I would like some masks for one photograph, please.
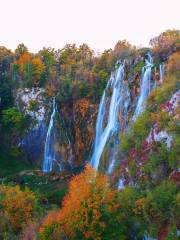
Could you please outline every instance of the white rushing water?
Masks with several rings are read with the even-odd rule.
[[[135,121],[140,114],[145,110],[146,105],[146,101],[150,93],[153,89],[154,85],[151,81],[151,73],[153,65],[153,60],[150,54],[147,54],[147,58],[145,60],[145,65],[142,69],[141,79],[140,86],[140,91],[136,104],[134,113],[129,120],[129,108],[131,104],[131,97],[128,82],[124,80],[124,65],[122,64],[117,68],[114,74],[111,74],[111,76],[104,91],[100,101],[98,114],[96,124],[96,133],[93,152],[90,163],[93,168],[98,169],[100,164],[101,157],[106,146],[108,142],[112,145],[106,154],[107,159],[106,168],[106,174],[112,174],[117,160],[121,158],[120,153],[120,141],[118,137],[118,134],[129,128],[131,123]],[[160,74],[160,80],[162,84],[164,76],[164,64],[161,64],[159,68]],[[123,180],[120,178],[118,186],[119,189],[123,188]]]
[[[160,83],[163,83],[164,75],[165,67],[163,62],[162,65],[161,63],[159,67],[160,75]]]
[[[124,74],[124,68],[123,64],[120,64],[120,65],[113,76],[112,74],[107,84],[107,86],[104,92],[100,102],[97,120],[96,125],[96,134],[94,148],[93,154],[91,160],[91,165],[96,169],[98,169],[99,164],[101,156],[108,139],[115,130],[117,127],[118,122],[118,118],[117,114],[120,101],[120,90],[122,85]],[[106,96],[106,92],[110,85],[112,89],[112,94],[111,96],[108,114],[107,124],[104,129],[103,127],[103,123],[104,117],[106,110],[106,101],[105,103]]]
[[[153,65],[153,63],[152,58],[150,54],[148,54],[148,59],[145,60],[146,64],[144,68],[142,70],[142,78],[140,86],[140,94],[138,98],[134,114],[132,118],[133,121],[135,121],[139,115],[143,112],[145,108],[146,100],[148,97],[151,90],[151,69]]]
[[[43,167],[42,169],[44,173],[50,172],[52,171],[53,161],[56,161],[56,140],[55,123],[55,118],[57,109],[56,104],[55,98],[53,98],[52,109],[52,113],[50,119],[50,120],[46,137],[45,146],[44,154]]]
[[[117,126],[115,130],[116,130],[116,135],[114,136],[113,147],[109,156],[109,163],[108,167],[107,174],[111,175],[114,169],[117,159],[119,159],[119,153],[120,147],[119,149],[120,144],[119,133],[124,131],[127,128],[128,124],[128,113],[131,101],[129,88],[128,83],[129,82],[123,81],[121,87],[119,94],[119,100],[117,104],[118,112]]]
[[[146,59],[145,60],[146,65],[142,69],[140,88],[140,93],[136,104],[135,111],[132,117],[132,121],[134,122],[141,113],[145,110],[146,103],[147,97],[148,99],[149,94],[153,88],[152,86],[151,88],[151,70],[153,66],[153,62],[152,58],[150,54],[147,55],[148,58]],[[119,178],[118,189],[123,189],[124,187],[123,180]]]

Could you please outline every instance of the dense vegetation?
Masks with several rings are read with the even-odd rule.
[[[3,145],[13,153],[18,156],[23,155],[22,149],[17,146],[18,141],[35,125],[31,116],[23,116],[22,110],[18,108],[15,98],[17,89],[34,88],[40,87],[45,89],[45,95],[46,99],[50,99],[54,95],[60,106],[64,103],[71,105],[76,100],[83,100],[82,103],[87,99],[91,99],[91,102],[99,103],[98,102],[114,64],[120,57],[125,59],[128,55],[137,54],[135,48],[125,41],[119,41],[113,50],[108,50],[98,56],[85,44],[78,47],[74,44],[72,45],[68,44],[62,49],[57,50],[50,48],[44,48],[36,54],[30,53],[24,44],[19,44],[14,53],[4,47],[0,47],[0,126],[1,130],[0,139]],[[38,108],[37,103],[32,101],[29,110],[36,110]]]
[[[180,32],[173,30],[169,30],[150,40],[152,49],[137,49],[125,41],[119,41],[113,49],[108,50],[97,56],[86,44],[78,47],[74,45],[66,45],[63,49],[57,50],[49,48],[43,49],[36,54],[30,53],[25,45],[20,44],[14,53],[4,47],[0,47],[0,181],[0,239],[14,240],[19,239],[66,240],[64,239],[78,240],[83,239],[94,240],[133,240],[137,239],[141,240],[147,235],[159,240],[174,240],[179,239],[180,194],[179,189],[180,184],[179,163],[180,149],[179,108],[172,105],[169,100],[180,88]],[[144,63],[142,58],[147,51],[151,51],[154,57],[155,67],[161,62],[166,62],[166,72],[163,84],[152,91],[149,97],[146,110],[137,120],[128,131],[120,135],[121,143],[120,149],[123,157],[121,163],[110,178],[97,172],[87,164],[79,175],[80,168],[69,172],[44,175],[28,162],[24,153],[18,143],[33,127],[35,123],[32,116],[23,113],[16,104],[15,97],[16,90],[20,88],[44,87],[46,100],[55,95],[59,105],[67,104],[77,101],[84,103],[86,98],[97,104],[116,61],[120,59],[128,61],[133,66],[133,70],[125,69],[126,77],[138,76]],[[155,128],[159,132],[163,131],[174,140],[168,148],[166,141],[154,141]],[[117,182],[121,178],[125,186],[122,190],[117,190]],[[136,90],[139,83],[131,82],[129,87]],[[37,109],[36,103],[32,102],[31,109]],[[83,115],[84,105],[79,114],[80,119]],[[147,140],[149,135],[151,140]]]

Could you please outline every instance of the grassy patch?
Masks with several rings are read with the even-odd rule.
[[[67,179],[57,179],[52,176],[39,176],[35,175],[27,176],[29,175],[26,175],[22,176],[22,180],[23,180],[21,184],[22,187],[28,186],[30,189],[38,194],[40,201],[44,202],[45,203],[57,204],[59,205],[66,193],[68,188],[69,178]]]
[[[17,173],[22,171],[31,169],[33,168],[32,165],[31,165],[19,158],[19,159],[10,155],[9,153],[5,152],[1,149],[0,150],[0,178],[7,177],[7,176],[17,174]]]
[[[60,205],[68,189],[68,185],[72,175],[79,173],[80,169],[76,169],[70,173],[66,172],[57,174],[58,173],[54,173],[43,175],[40,170],[35,170],[33,166],[22,160],[24,159],[14,157],[0,149],[0,180],[5,184],[9,185],[14,186],[18,184],[23,189],[27,187],[37,194],[38,198],[42,204],[44,204],[50,207],[53,204]]]

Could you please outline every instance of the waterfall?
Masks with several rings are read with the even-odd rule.
[[[157,239],[151,238],[152,237],[145,235],[147,236],[144,236],[143,240],[155,240]]]
[[[140,114],[144,111],[147,98],[148,98],[149,94],[153,88],[152,86],[151,88],[151,69],[153,65],[153,63],[152,58],[150,54],[148,54],[148,59],[145,60],[146,66],[142,68],[140,88],[140,93],[136,104],[135,111],[132,117],[132,121],[134,122]],[[118,189],[122,189],[124,188],[124,184],[122,179],[120,177],[118,184]]]
[[[55,123],[55,118],[57,109],[56,104],[55,98],[53,98],[52,107],[52,113],[50,119],[50,120],[46,137],[45,146],[44,154],[43,167],[42,169],[44,173],[50,172],[52,171],[53,161],[56,161],[56,140]]]
[[[96,131],[95,144],[94,148],[95,146],[95,149],[97,149],[99,144],[101,135],[103,130],[103,119],[105,111],[105,101],[106,91],[104,91],[100,102],[98,114],[96,126]]]
[[[160,73],[160,83],[164,82],[163,81],[164,75],[164,67],[165,69],[163,62],[162,65],[161,63],[159,67]]]
[[[116,161],[119,157],[119,149],[120,143],[119,136],[119,132],[122,132],[127,128],[128,124],[128,115],[129,107],[131,102],[130,93],[129,89],[128,82],[123,81],[119,94],[119,101],[117,105],[118,105],[118,115],[119,117],[118,126],[117,130],[116,135],[114,138],[114,146],[112,150],[112,154],[109,157],[109,164],[107,172],[107,174],[111,175],[114,169],[114,168]]]
[[[153,65],[152,57],[148,53],[148,59],[145,60],[146,64],[144,68],[142,70],[142,77],[140,89],[140,93],[139,97],[137,101],[137,103],[134,114],[132,118],[133,121],[135,121],[139,115],[140,114],[144,111],[145,107],[146,100],[148,97],[151,90],[151,69]]]
[[[96,133],[93,152],[90,163],[93,168],[98,169],[103,151],[104,151],[107,143],[113,144],[111,146],[108,150],[108,155],[106,155],[108,161],[106,170],[107,174],[111,174],[113,171],[116,162],[119,157],[119,148],[120,142],[118,134],[128,128],[128,121],[129,109],[131,102],[130,92],[128,82],[124,80],[124,65],[120,63],[120,65],[111,76],[104,91],[100,101],[97,119],[96,124]],[[135,111],[132,117],[132,121],[135,121],[139,114],[143,112],[145,105],[146,99],[148,98],[149,94],[152,89],[151,82],[151,71],[153,64],[152,58],[149,53],[145,62],[145,67],[142,68],[142,74],[140,86],[140,93],[136,104]],[[112,94],[109,97],[109,92]],[[119,183],[122,185],[122,182]]]
[[[101,156],[108,139],[117,128],[118,122],[118,112],[120,101],[121,103],[120,90],[122,85],[124,74],[124,68],[123,64],[120,64],[114,75],[112,74],[107,84],[107,85],[100,102],[97,120],[96,125],[96,132],[94,148],[90,164],[96,169],[98,169],[99,164]],[[103,124],[104,116],[107,111],[106,106],[106,93],[110,86],[111,89],[112,87],[112,94],[111,96],[109,108],[107,122],[105,128],[103,128]]]

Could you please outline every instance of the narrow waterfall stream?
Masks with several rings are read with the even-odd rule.
[[[165,67],[163,62],[162,65],[161,63],[159,67],[160,73],[160,83],[164,83],[163,82],[164,75]]]
[[[43,165],[42,169],[44,173],[50,172],[52,171],[53,161],[56,161],[56,138],[55,123],[55,118],[57,109],[56,104],[55,98],[53,98],[52,107],[52,113],[50,119],[50,120],[46,137],[45,146],[44,154]]]
[[[119,148],[120,142],[119,137],[119,133],[124,131],[127,128],[128,124],[128,113],[131,101],[129,88],[128,83],[127,81],[123,81],[123,83],[120,90],[119,96],[119,100],[117,104],[118,108],[118,117],[117,122],[118,128],[117,126],[115,136],[114,138],[112,152],[109,156],[109,163],[107,171],[107,174],[112,174],[116,161],[119,157]]]
[[[142,70],[142,78],[140,86],[140,93],[137,102],[134,114],[132,118],[132,121],[135,121],[140,114],[144,111],[145,107],[146,100],[148,97],[151,90],[151,70],[153,65],[153,61],[151,56],[152,55],[148,54],[148,59],[144,60],[146,61],[146,65]]]
[[[145,60],[146,65],[142,69],[140,88],[140,94],[139,94],[135,109],[135,111],[132,117],[132,121],[129,122],[134,122],[137,118],[145,109],[146,105],[146,101],[150,93],[153,88],[153,86],[151,86],[151,72],[153,65],[153,60],[150,54],[147,55],[148,58],[146,59]],[[124,184],[122,179],[120,177],[118,185],[118,189],[120,189],[124,188]]]
[[[96,125],[96,133],[94,149],[93,154],[91,160],[91,165],[97,170],[99,165],[100,159],[107,141],[110,136],[116,128],[118,123],[117,114],[120,102],[120,90],[122,85],[124,74],[124,68],[123,64],[120,64],[119,68],[116,70],[115,74],[111,76],[107,84],[107,86],[104,92],[100,102],[97,120]],[[106,101],[105,103],[106,92],[109,87],[113,88],[112,89],[112,93],[110,101],[109,109],[108,114],[107,124],[104,129],[103,127],[103,123],[104,117],[106,110]]]

